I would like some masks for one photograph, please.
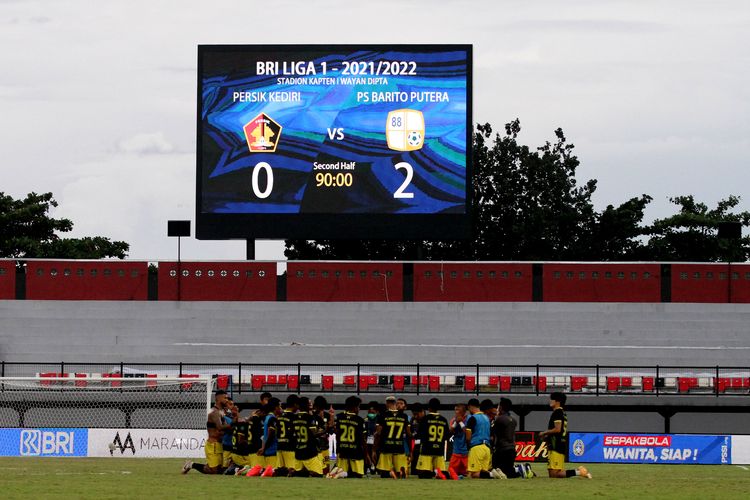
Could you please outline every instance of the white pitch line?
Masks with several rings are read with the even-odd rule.
[[[749,471],[750,471],[750,468],[740,465],[735,465],[738,467],[744,470]]]
[[[619,350],[623,349],[642,350],[726,350],[730,351],[739,350],[750,350],[750,346],[739,346],[735,347],[725,346],[654,346],[644,345],[640,346],[630,345],[572,345],[550,344],[524,344],[520,345],[496,344],[476,344],[472,345],[462,344],[337,344],[303,343],[294,342],[288,343],[224,343],[202,342],[181,342],[171,344],[177,346],[204,346],[227,347],[304,347],[327,348],[351,348],[374,347],[393,347],[397,348],[412,347],[463,348],[475,349],[480,348],[525,349],[550,348],[593,349],[604,349]]]

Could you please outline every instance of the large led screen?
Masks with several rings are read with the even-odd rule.
[[[234,46],[212,45],[198,47],[197,236],[204,239],[253,238],[459,238],[468,236],[471,135],[471,45],[298,46]]]

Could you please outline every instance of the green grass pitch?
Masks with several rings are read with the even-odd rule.
[[[543,477],[526,480],[473,480],[447,481],[410,479],[398,481],[389,479],[331,480],[311,478],[258,478],[206,476],[193,471],[186,475],[179,474],[183,460],[172,459],[72,458],[0,458],[0,497],[5,499],[72,498],[171,498],[293,498],[297,499],[412,498],[418,496],[433,498],[498,498],[506,495],[510,498],[614,498],[675,498],[681,500],[691,498],[750,498],[750,467],[726,466],[614,465],[596,464],[588,466],[594,479],[575,478],[555,480]],[[542,463],[534,468],[540,476],[547,474]]]

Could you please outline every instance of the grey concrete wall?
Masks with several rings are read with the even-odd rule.
[[[750,352],[750,305],[730,304],[457,303],[328,303],[258,302],[244,303],[206,302],[9,301],[0,301],[0,359],[7,361],[125,362],[286,363],[321,363],[552,364],[735,365],[747,365]]]

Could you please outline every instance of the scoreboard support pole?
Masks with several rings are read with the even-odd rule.
[[[255,259],[255,240],[253,239],[247,239],[246,242],[246,260],[250,261],[254,261]]]

